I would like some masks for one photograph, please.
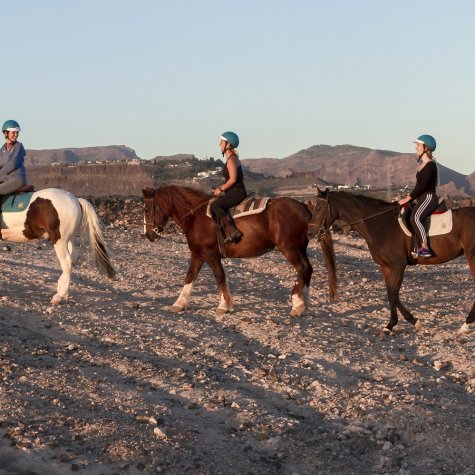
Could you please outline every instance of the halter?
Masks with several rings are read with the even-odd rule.
[[[317,201],[314,207],[314,210],[317,211],[317,206],[318,200],[325,201],[325,206],[323,214],[319,224],[309,223],[309,226],[319,227],[316,236],[317,242],[320,242],[324,235],[329,232],[329,227],[325,223],[327,214],[330,208],[329,203],[328,197],[326,198],[317,197]],[[386,214],[389,212],[395,212],[390,208],[388,209],[371,215],[364,218],[362,217],[355,221],[348,223],[344,225],[350,227],[356,224],[362,223],[368,220],[378,216]]]

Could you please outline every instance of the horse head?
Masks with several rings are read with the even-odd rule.
[[[153,242],[158,238],[160,238],[166,223],[169,217],[160,206],[157,199],[158,195],[157,190],[151,188],[143,189],[144,201],[144,234],[146,238]]]
[[[316,237],[317,241],[320,242],[325,234],[329,231],[329,227],[332,223],[328,223],[329,206],[328,199],[328,190],[321,191],[321,190],[317,188],[317,193],[316,200],[315,204],[311,208],[312,216],[309,224],[309,228],[313,228],[313,230],[308,232],[311,237]]]

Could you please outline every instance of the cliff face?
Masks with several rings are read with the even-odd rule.
[[[115,163],[117,164],[81,164],[73,166],[45,166],[28,168],[28,182],[38,189],[54,187],[68,190],[79,196],[105,196],[114,195],[123,196],[142,195],[142,189],[156,184],[152,174],[150,170],[138,164]]]
[[[187,162],[200,162],[192,155],[178,155],[170,157],[157,157],[154,163],[147,161],[140,161],[133,150],[123,146],[110,146],[72,149],[44,150],[40,151],[28,150],[25,162],[28,172],[29,182],[38,188],[53,187],[63,188],[82,196],[102,196],[113,195],[124,196],[141,195],[143,188],[150,186],[159,186],[158,180],[171,181],[190,179],[197,174],[198,169],[186,168]],[[283,159],[264,158],[260,159],[243,159],[242,163],[249,178],[254,173],[260,173],[272,177],[286,178],[292,176],[307,177],[313,175],[316,182],[322,181],[327,183],[384,187],[391,185],[414,185],[417,165],[414,155],[345,145],[337,146],[316,145]],[[452,195],[473,195],[475,191],[475,172],[466,176],[439,164],[440,180],[442,191]],[[174,162],[167,168],[161,162]],[[174,175],[169,174],[170,170],[175,170]]]
[[[28,167],[49,165],[55,163],[70,163],[70,164],[89,161],[94,162],[98,162],[124,160],[138,159],[134,150],[124,145],[112,145],[110,146],[87,147],[79,148],[58,149],[48,150],[34,150],[28,149],[26,153],[25,164]]]

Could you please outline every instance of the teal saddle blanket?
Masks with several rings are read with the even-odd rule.
[[[1,209],[3,213],[14,212],[19,212],[23,211],[28,207],[31,197],[34,192],[29,192],[13,195],[8,196],[2,204]]]

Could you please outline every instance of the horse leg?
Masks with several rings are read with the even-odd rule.
[[[71,238],[68,242],[68,251],[71,256],[73,266],[77,263],[79,256],[79,252],[76,245],[74,243],[72,239]]]
[[[459,334],[464,335],[468,334],[475,331],[475,301],[471,309],[469,314],[466,319],[465,323],[462,326],[458,331]],[[475,255],[473,256],[467,256],[467,258],[474,282],[475,282]]]
[[[416,326],[417,329],[420,329],[420,323],[405,307],[401,302],[399,296],[399,291],[402,284],[404,273],[404,267],[392,268],[388,266],[383,266],[382,270],[385,280],[390,310],[390,319],[383,331],[392,331],[398,322],[397,310],[399,309],[404,319],[410,323]]]
[[[211,257],[207,262],[211,269],[216,279],[218,287],[220,291],[220,303],[216,311],[217,315],[222,315],[229,312],[232,309],[233,305],[232,299],[229,290],[223,266],[220,257],[216,254]]]
[[[300,249],[284,250],[281,251],[295,269],[297,273],[297,279],[291,292],[292,308],[289,316],[300,316],[308,307],[308,298],[310,282],[313,271],[313,269],[306,254],[306,246]]]
[[[189,267],[186,275],[185,280],[184,286],[178,298],[172,306],[170,310],[174,312],[180,312],[184,310],[189,306],[191,298],[191,294],[193,287],[194,283],[201,268],[203,264],[203,260],[195,254],[192,254],[190,260]]]
[[[62,273],[58,281],[57,289],[57,293],[53,297],[51,301],[52,304],[57,304],[68,299],[72,268],[72,261],[70,253],[69,253],[67,244],[63,239],[59,239],[54,245],[54,248],[59,260],[62,269]]]

